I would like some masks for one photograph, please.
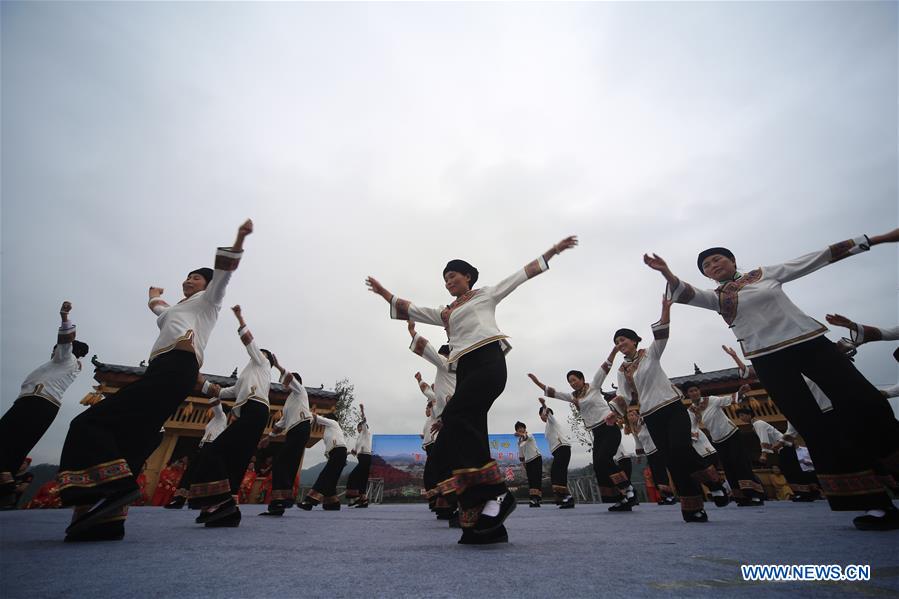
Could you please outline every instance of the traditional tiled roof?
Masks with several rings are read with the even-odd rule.
[[[714,371],[706,373],[697,373],[670,379],[673,384],[680,386],[686,384],[693,384],[701,386],[705,384],[724,383],[735,383],[741,379],[739,368],[732,368]]]
[[[99,361],[95,355],[91,361],[95,368],[95,379],[97,374],[103,373],[129,375],[140,377],[146,372],[146,366],[132,366],[116,364],[108,364]],[[217,384],[223,387],[228,387],[236,384],[236,377],[207,374],[203,373],[202,376],[206,378],[209,382]],[[315,388],[305,387],[309,396],[324,399],[336,400],[338,397],[336,393],[322,388]],[[288,389],[279,383],[273,381],[270,388],[273,393],[285,394],[289,393]]]

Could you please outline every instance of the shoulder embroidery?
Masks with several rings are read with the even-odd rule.
[[[742,288],[748,285],[758,282],[762,277],[762,269],[758,268],[748,273],[736,281],[731,281],[721,286],[716,290],[719,297],[719,312],[722,316],[728,325],[732,325],[737,315],[738,303],[738,295]]]

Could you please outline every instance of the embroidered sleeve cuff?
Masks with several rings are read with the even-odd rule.
[[[859,345],[867,342],[878,341],[882,340],[882,335],[880,330],[876,327],[865,325],[857,325],[849,329],[851,340],[854,344]]]
[[[215,270],[228,271],[233,271],[237,269],[244,250],[235,251],[231,248],[221,247],[217,249],[215,261]]]
[[[67,321],[60,326],[58,330],[57,343],[60,344],[72,343],[75,339],[76,335],[76,325],[71,321]]]
[[[866,251],[870,250],[870,242],[867,236],[863,235],[855,238],[839,242],[830,246],[831,262],[835,262],[844,258]]]
[[[239,327],[238,334],[244,345],[248,345],[253,342],[253,336],[251,332],[247,326]]]
[[[409,308],[412,302],[396,297],[398,296],[392,296],[390,303],[390,316],[392,319],[403,320],[409,320]]]
[[[661,324],[657,322],[651,326],[655,340],[666,339],[669,337],[670,327],[670,323]]]
[[[419,334],[417,332],[410,345],[410,350],[417,355],[422,356],[428,344],[428,340]]]
[[[528,280],[544,272],[549,268],[548,264],[544,258],[541,256],[535,260],[526,265],[525,270]]]

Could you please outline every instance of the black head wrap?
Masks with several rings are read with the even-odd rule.
[[[613,343],[619,336],[623,336],[627,338],[632,340],[637,343],[641,342],[642,340],[635,331],[627,328],[621,328],[614,333],[613,338]]]
[[[519,428],[527,428],[525,423],[521,422],[522,421],[517,421],[515,424],[515,428],[516,430]]]
[[[449,261],[443,271],[443,277],[449,272],[456,272],[461,274],[470,276],[470,280],[469,287],[473,288],[478,278],[478,270],[466,261],[459,259],[454,259]]]
[[[445,356],[449,356],[451,352],[450,353],[450,348],[448,344],[443,344],[438,350],[438,354]]]
[[[736,262],[734,254],[729,249],[721,247],[713,247],[705,250],[700,253],[697,258],[697,266],[701,273],[705,276],[702,266],[704,260],[708,257],[716,254],[724,256],[735,262]]]
[[[206,281],[207,286],[211,281],[215,272],[211,268],[205,267],[191,271],[188,275],[189,276],[193,274],[198,274],[203,277]]]

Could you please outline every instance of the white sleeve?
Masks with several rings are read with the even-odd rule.
[[[526,265],[525,268],[504,279],[494,286],[486,288],[487,291],[497,304],[500,302],[519,286],[528,280],[548,270],[548,264],[541,255],[539,258]]]
[[[409,320],[437,326],[444,326],[441,315],[443,308],[426,308],[417,306],[413,304],[408,300],[402,299],[394,295],[390,301],[390,318],[400,320]]]
[[[611,369],[611,365],[606,360],[600,367],[596,372],[591,382],[591,384],[594,389],[601,390],[601,387]]]
[[[719,303],[717,293],[712,290],[701,290],[695,288],[691,285],[678,279],[673,285],[668,283],[666,289],[666,294],[667,298],[676,302],[715,311],[719,311]]]
[[[858,345],[868,342],[877,341],[886,341],[899,339],[899,326],[885,328],[859,324],[855,327],[849,328],[851,341],[855,344]]]
[[[888,398],[891,398],[899,396],[899,383],[883,390]]]
[[[767,276],[784,283],[794,280],[812,273],[823,267],[849,256],[857,254],[870,249],[870,242],[865,235],[837,243],[822,250],[806,254],[790,261],[778,265],[762,267],[762,272]]]
[[[556,390],[555,387],[547,386],[545,392],[546,397],[557,399],[568,402],[573,403],[574,399],[573,395],[570,393]]]
[[[657,361],[660,360],[668,341],[670,329],[670,323],[662,324],[657,322],[651,326],[654,338],[652,343],[647,350],[647,354],[653,359]]]
[[[237,331],[252,361],[261,366],[270,365],[270,363],[264,354],[259,349],[255,342],[252,334],[248,327],[244,326]]]
[[[632,391],[631,386],[627,379],[625,373],[619,370],[617,374],[617,388],[616,392],[618,396],[622,397],[627,405],[631,405],[633,402]],[[614,406],[614,401],[609,404]]]
[[[244,250],[235,251],[230,248],[218,248],[216,253],[214,274],[212,279],[208,284],[202,298],[217,307],[221,307],[229,281],[233,273],[238,266]]]
[[[72,355],[73,343],[76,336],[76,325],[71,321],[67,321],[68,326],[61,325],[58,330],[56,347],[53,349],[51,360],[55,363],[64,363],[68,361]]]
[[[232,385],[234,386],[222,388],[219,393],[218,398],[221,399],[233,399],[237,397],[238,385]]]
[[[410,345],[410,350],[415,354],[420,356],[439,369],[447,370],[447,363],[428,340],[416,332]]]
[[[158,316],[167,311],[170,307],[168,303],[160,297],[156,297],[148,299],[148,306],[151,311]]]

